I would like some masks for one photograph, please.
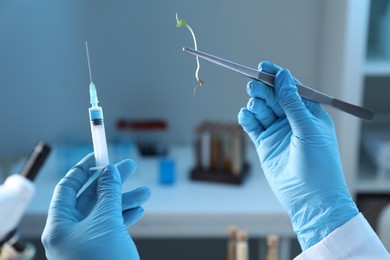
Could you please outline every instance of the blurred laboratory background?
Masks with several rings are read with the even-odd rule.
[[[176,28],[175,14],[186,20],[195,32],[200,50],[255,68],[261,60],[268,60],[288,69],[304,84],[351,103],[372,108],[376,114],[374,121],[363,121],[348,114],[327,108],[335,122],[344,171],[349,188],[359,207],[376,231],[380,232],[383,222],[383,211],[390,202],[390,103],[388,99],[390,91],[390,0],[345,0],[337,1],[307,0],[296,1],[280,0],[173,0],[167,1],[83,0],[77,1],[15,0],[0,2],[0,112],[1,116],[0,139],[0,179],[1,183],[11,174],[18,172],[37,142],[44,141],[53,148],[50,156],[35,181],[37,191],[19,225],[20,234],[35,245],[37,251],[35,259],[45,259],[40,240],[54,186],[67,170],[88,153],[93,151],[89,118],[89,76],[85,45],[88,40],[93,81],[97,88],[100,104],[104,109],[106,132],[111,161],[115,162],[128,157],[135,158],[138,165],[137,173],[124,186],[128,189],[143,185],[150,186],[154,195],[146,205],[144,218],[130,229],[142,259],[227,259],[229,227],[234,226],[247,233],[250,259],[264,259],[269,248],[267,237],[276,234],[279,259],[291,259],[299,254],[300,250],[287,216],[268,187],[252,144],[242,131],[236,132],[237,115],[248,99],[246,88],[247,78],[201,60],[199,76],[206,82],[194,94],[196,61],[194,57],[181,51],[184,46],[194,48],[191,34],[184,28]],[[222,144],[227,138],[236,140],[220,150],[227,162],[202,165],[202,158],[209,156],[211,161],[222,157],[213,150],[214,141]],[[208,152],[201,148],[205,142],[210,142]]]

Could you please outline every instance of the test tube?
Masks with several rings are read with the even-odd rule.
[[[277,235],[272,234],[267,236],[267,242],[268,250],[266,258],[266,260],[276,260],[278,259],[278,255],[277,250],[279,238]]]
[[[233,129],[232,138],[232,171],[233,175],[237,176],[241,173],[242,167],[242,142],[240,133],[237,129]]]
[[[211,147],[210,164],[210,168],[212,171],[216,171],[218,167],[218,138],[214,130],[211,136]]]
[[[228,229],[228,233],[227,250],[227,260],[236,260],[236,245],[237,239],[236,241],[237,232],[237,228],[234,226],[230,226]]]
[[[207,125],[203,125],[205,126],[200,130],[201,150],[201,162],[202,170],[205,171],[209,170],[210,166],[210,159],[211,153],[210,149],[211,143],[211,133],[210,133],[208,128]]]
[[[249,259],[249,255],[248,240],[247,242],[248,237],[247,233],[244,231],[239,231],[237,235],[236,252],[236,260],[247,260]]]

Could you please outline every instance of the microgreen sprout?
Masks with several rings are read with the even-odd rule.
[[[179,19],[177,13],[176,14],[176,19],[177,23],[176,27],[178,28],[184,26],[191,32],[193,38],[195,51],[196,49],[197,51],[197,44],[195,35],[191,27],[186,23],[184,19]],[[194,94],[195,96],[196,88],[201,86],[206,82],[199,78],[199,73],[200,65],[199,58],[196,56],[197,67],[195,72],[195,76],[198,83],[194,88]]]

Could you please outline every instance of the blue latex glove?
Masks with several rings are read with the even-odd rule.
[[[302,248],[304,250],[319,242],[334,230],[358,214],[358,210],[350,195],[344,179],[333,122],[327,112],[317,103],[301,99],[298,93],[293,79],[288,70],[284,70],[269,62],[264,62],[259,65],[260,70],[276,75],[275,82],[275,88],[273,89],[258,81],[250,81],[247,86],[247,92],[251,97],[246,107],[242,108],[238,116],[238,120],[253,142],[257,150],[263,171],[273,191],[291,219],[292,224]]]
[[[147,201],[150,196],[150,188],[142,187],[122,194],[122,183],[135,172],[136,164],[133,160],[125,160],[115,165],[109,165],[102,172],[78,197],[77,194],[93,173],[88,170],[95,165],[93,154],[90,154],[69,171],[66,175],[58,184],[55,189],[49,210],[47,222],[42,237],[42,242],[45,248],[47,259],[54,259],[140,259],[136,247],[126,228],[138,221],[143,216],[143,209],[140,205]]]

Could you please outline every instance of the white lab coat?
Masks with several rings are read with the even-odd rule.
[[[309,260],[316,259],[314,260],[330,259],[334,260],[355,259],[367,259],[390,259],[390,255],[386,250],[376,234],[361,213],[359,214],[335,230],[320,242],[306,250],[294,259],[297,260]]]

